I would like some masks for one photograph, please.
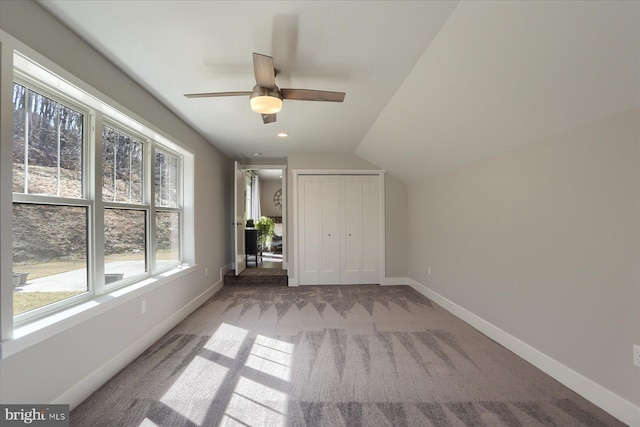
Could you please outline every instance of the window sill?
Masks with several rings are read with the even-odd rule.
[[[13,338],[0,342],[0,358],[5,359],[88,320],[136,298],[148,292],[158,288],[178,278],[182,277],[195,271],[195,265],[183,265],[179,267],[102,295],[64,310],[15,328]]]

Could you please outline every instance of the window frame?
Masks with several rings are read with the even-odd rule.
[[[170,155],[176,157],[178,161],[178,177],[181,177],[178,181],[177,207],[172,207],[156,206],[155,199],[155,187],[153,187],[150,194],[151,200],[151,212],[152,216],[149,221],[153,235],[153,244],[151,248],[154,254],[150,268],[155,275],[172,269],[182,264],[184,257],[184,161],[184,157],[167,147],[159,147],[155,144],[151,144],[151,153],[150,157],[152,160],[150,176],[154,179],[150,186],[155,186],[155,161],[156,153],[160,151]],[[156,230],[156,222],[157,212],[175,212],[179,213],[179,231],[180,235],[179,242],[179,251],[178,262],[174,265],[169,266],[162,268],[158,268],[155,254],[157,253]]]
[[[27,91],[24,96],[28,98],[28,91],[34,92],[58,103],[83,114],[82,160],[81,198],[73,198],[38,194],[20,193],[12,192],[12,208],[16,203],[64,206],[83,207],[87,209],[87,234],[86,245],[87,291],[81,294],[60,300],[13,316],[14,327],[24,324],[47,315],[49,313],[59,311],[95,297],[95,290],[91,285],[91,278],[95,276],[94,265],[90,260],[95,256],[94,245],[95,228],[93,222],[95,203],[88,195],[90,184],[90,180],[87,171],[92,153],[90,141],[91,137],[91,125],[94,121],[95,113],[89,106],[71,99],[52,88],[48,88],[45,84],[21,71],[14,68],[13,83],[23,86]],[[25,109],[29,108],[29,104],[25,102]]]
[[[154,274],[151,264],[152,255],[150,251],[151,245],[150,227],[151,209],[151,195],[149,194],[148,183],[150,174],[149,155],[150,148],[153,143],[150,139],[130,128],[104,115],[99,126],[97,126],[95,132],[96,138],[100,137],[96,144],[96,149],[99,153],[100,163],[99,167],[96,167],[95,175],[100,178],[96,182],[96,190],[99,190],[99,202],[101,211],[102,229],[102,270],[106,265],[106,257],[104,253],[104,211],[107,209],[114,209],[135,210],[145,212],[146,217],[145,232],[145,272],[124,279],[107,285],[104,280],[104,270],[102,276],[103,280],[96,280],[103,291],[112,291],[129,285],[145,279]],[[102,160],[102,152],[103,146],[102,131],[104,127],[108,127],[127,136],[132,139],[143,143],[143,165],[142,204],[112,201],[105,201],[102,194],[104,171]],[[96,202],[98,202],[98,194],[96,194]]]
[[[11,50],[13,73],[7,77],[12,83],[21,85],[28,91],[33,91],[83,115],[81,199],[35,194],[14,193],[12,183],[8,190],[11,194],[10,206],[20,203],[86,207],[87,216],[87,291],[83,293],[13,316],[13,300],[2,303],[2,337],[6,339],[13,336],[13,331],[48,318],[59,318],[59,314],[78,311],[69,309],[100,298],[105,295],[124,295],[121,289],[129,287],[136,290],[141,286],[150,286],[156,280],[148,281],[161,274],[194,264],[185,264],[185,252],[193,256],[193,248],[185,248],[185,228],[188,221],[191,234],[193,218],[186,217],[184,196],[185,181],[192,189],[194,176],[186,176],[194,173],[193,152],[162,135],[159,131],[130,117],[122,107],[116,107],[73,84],[16,50]],[[146,218],[145,272],[107,285],[104,279],[105,262],[104,243],[105,239],[104,220],[105,208],[145,211]],[[105,126],[122,133],[143,144],[143,204],[108,201],[102,201],[103,164],[102,159],[102,131]],[[156,149],[168,154],[178,159],[178,207],[155,207],[154,173]],[[178,261],[162,268],[157,268],[156,257],[156,212],[176,212],[180,215]],[[2,164],[8,166],[13,176],[12,159]],[[189,166],[189,172],[185,168],[185,161]],[[189,215],[193,216],[193,210],[189,209]],[[13,154],[12,142],[9,153]],[[8,133],[3,133],[3,138],[7,138]],[[13,141],[12,131],[9,141]]]
[[[149,138],[104,115],[102,119],[101,128],[107,127],[122,134],[124,134],[133,140],[141,142],[143,145],[143,180],[142,189],[143,195],[141,204],[127,202],[107,201],[103,199],[102,188],[103,188],[102,181],[104,177],[103,173],[102,154],[102,131],[97,129],[96,132],[96,138],[100,135],[100,141],[98,141],[100,158],[100,193],[102,204],[128,204],[134,206],[142,206],[150,204],[150,196],[145,187],[148,173],[147,168],[149,167],[148,162],[147,153],[152,142]]]
[[[95,111],[87,105],[75,100],[52,88],[47,87],[44,83],[34,78],[27,75],[22,71],[14,69],[13,82],[25,87],[26,90],[35,92],[60,104],[83,114],[83,133],[82,142],[83,146],[82,161],[82,186],[80,198],[66,198],[73,200],[89,200],[88,191],[90,184],[89,178],[85,172],[90,163],[91,155],[91,145],[89,140],[91,137],[91,126],[95,118]],[[14,196],[17,194],[23,195],[49,197],[63,199],[67,197],[21,193],[16,193],[12,192]],[[25,108],[28,108],[28,103],[25,102]]]
[[[87,207],[87,257],[86,261],[87,275],[87,291],[80,294],[57,301],[13,316],[14,322],[14,327],[19,326],[52,313],[56,312],[77,304],[89,300],[95,296],[94,290],[91,286],[91,279],[94,275],[93,267],[91,261],[92,243],[93,237],[91,232],[92,226],[91,221],[93,209],[90,205],[82,203],[63,203],[59,200],[46,202],[42,199],[35,201],[19,201],[13,200],[11,205],[22,204],[56,206],[83,207]],[[42,197],[49,198],[47,195]]]

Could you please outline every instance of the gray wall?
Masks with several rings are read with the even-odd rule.
[[[544,139],[521,148],[409,186],[409,274],[411,278],[634,404],[640,404],[640,370],[632,365],[632,343],[640,344],[640,232],[640,108]]]
[[[385,247],[386,255],[386,277],[399,277],[406,278],[408,273],[406,240],[402,241],[407,235],[407,220],[406,216],[407,202],[407,185],[389,174],[385,174],[385,211],[386,243]],[[288,218],[293,218],[293,180],[292,171],[303,169],[346,169],[379,170],[380,168],[368,162],[355,154],[345,153],[327,154],[305,153],[291,153],[288,158],[288,168],[287,191],[288,197],[287,212]],[[288,228],[288,259],[291,277],[293,273],[293,247],[292,243],[293,235],[292,230],[293,220],[289,220]]]
[[[220,268],[230,261],[225,226],[230,223],[227,210],[232,171],[229,160],[203,138],[53,17],[32,1],[0,1],[0,28],[141,117],[193,151],[195,156],[195,257],[198,267],[191,273],[163,286],[157,287],[114,309],[98,315],[83,323],[53,336],[14,355],[0,360],[0,399],[1,403],[52,402],[61,397],[72,399],[66,403],[78,404],[96,381],[106,375],[113,374],[130,360],[135,349],[153,337],[155,327],[175,315],[190,302],[218,282]],[[3,203],[11,200],[11,182],[2,182],[0,189]],[[144,316],[140,314],[140,299],[147,299],[148,311]],[[209,273],[207,278],[203,272],[206,267]]]
[[[390,173],[385,173],[385,207],[386,243],[386,277],[391,278],[404,278],[408,277],[408,248],[407,243],[409,235],[408,214],[407,208],[408,202],[408,186]]]
[[[263,216],[282,216],[282,210],[276,208],[273,197],[276,191],[282,188],[282,179],[274,179],[272,180],[262,180],[260,189],[261,207],[261,212]]]

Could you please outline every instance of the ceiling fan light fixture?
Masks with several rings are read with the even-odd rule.
[[[262,114],[275,114],[281,111],[283,102],[280,94],[276,91],[266,90],[262,88],[258,88],[257,90],[254,90],[250,97],[250,103],[252,111]]]
[[[253,52],[253,67],[256,84],[251,91],[195,93],[185,94],[187,98],[223,97],[230,96],[243,96],[250,95],[250,105],[252,110],[260,114],[264,125],[276,122],[277,113],[282,110],[283,99],[305,101],[338,102],[344,102],[345,93],[341,92],[307,89],[279,89],[275,82],[277,72],[274,66],[273,57]]]

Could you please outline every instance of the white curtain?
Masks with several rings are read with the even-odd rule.
[[[251,217],[254,221],[258,221],[261,217],[260,198],[259,177],[254,175],[253,175],[251,179]]]

